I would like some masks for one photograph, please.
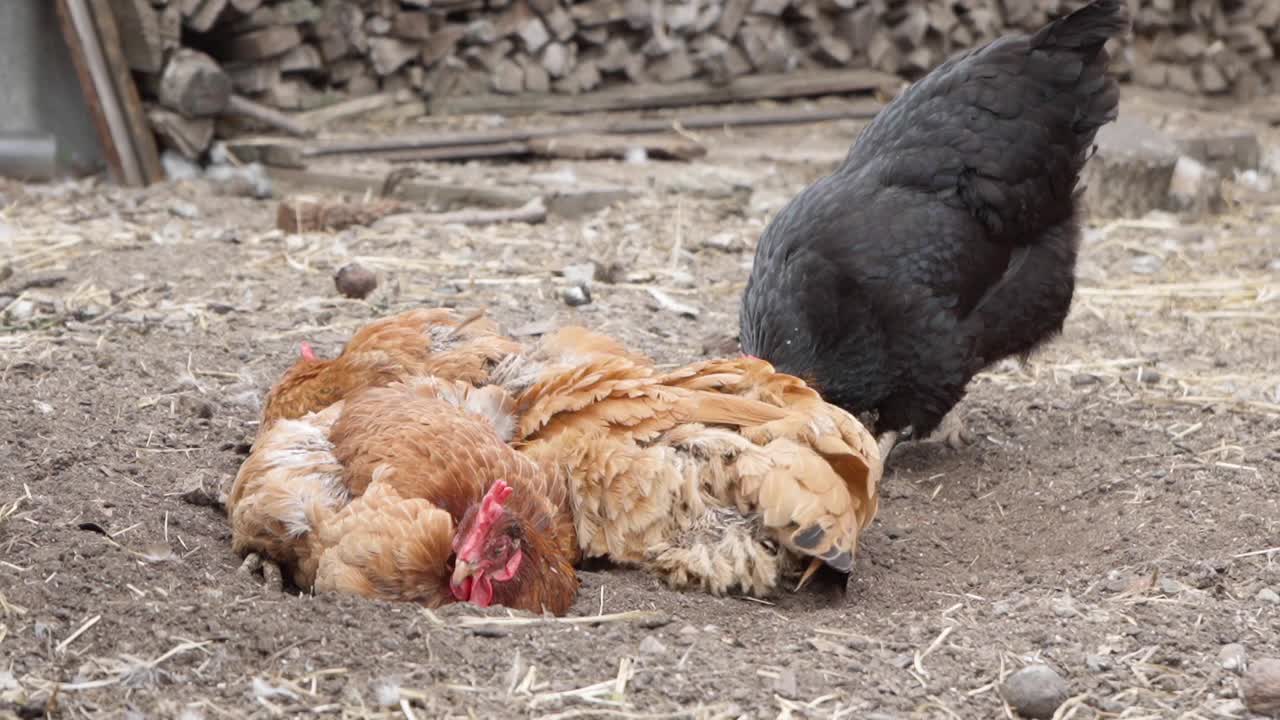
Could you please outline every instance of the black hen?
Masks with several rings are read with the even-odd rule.
[[[1124,0],[1098,0],[1030,35],[1010,35],[947,60],[888,104],[859,136],[840,168],[798,193],[764,230],[741,304],[741,348],[815,384],[829,401],[855,413],[877,410],[876,430],[887,453],[900,432],[922,440],[961,399],[972,376],[1002,358],[1026,354],[1060,331],[1071,304],[1080,231],[1076,218],[1077,182],[1099,127],[1117,118],[1119,94],[1116,82],[1106,74],[1109,58],[1103,43],[1129,29]]]

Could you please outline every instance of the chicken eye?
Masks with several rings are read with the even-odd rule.
[[[488,554],[491,559],[501,559],[506,557],[510,552],[510,540],[505,537],[501,537],[494,540],[488,547]]]

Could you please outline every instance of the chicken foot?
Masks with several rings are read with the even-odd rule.
[[[251,575],[261,570],[264,586],[278,591],[283,590],[283,574],[278,563],[272,560],[267,559],[255,552],[247,554],[237,572]]]
[[[954,450],[963,449],[975,441],[973,434],[967,430],[960,419],[954,415],[949,415],[944,418],[936,435],[940,436],[940,440]]]

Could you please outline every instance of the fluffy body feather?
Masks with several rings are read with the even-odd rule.
[[[498,333],[495,323],[483,317],[460,318],[449,309],[414,309],[371,322],[358,329],[335,359],[317,359],[307,350],[271,389],[264,404],[259,433],[264,433],[276,420],[302,417],[309,412],[317,412],[360,389],[381,386],[415,377],[434,376],[449,378],[475,385],[481,384],[497,361],[520,349],[520,344]]]
[[[406,383],[360,389],[317,413],[272,423],[238,473],[228,503],[235,552],[257,553],[280,564],[300,588],[357,594],[365,597],[416,602],[431,607],[454,601],[459,592],[451,587],[452,559],[460,532],[497,482],[505,482],[512,489],[504,507],[511,524],[504,532],[515,539],[521,558],[513,578],[497,577],[484,601],[532,611],[564,614],[572,603],[579,583],[572,567],[579,557],[565,484],[531,459],[513,450],[499,433],[513,431],[512,400],[497,386],[474,388],[462,382],[419,377]]]
[[[881,464],[877,448],[868,432],[849,414],[825,402],[799,379],[777,373],[767,362],[748,358],[709,361],[662,374],[646,359],[624,351],[614,341],[574,326],[545,337],[539,346],[500,365],[493,378],[516,394],[516,447],[541,463],[557,465],[568,478],[579,544],[584,555],[647,568],[677,587],[693,586],[718,594],[735,589],[759,595],[769,595],[800,558],[815,558],[842,572],[850,572],[859,535],[876,513]]]
[[[916,439],[926,437],[963,396],[973,374],[1003,358],[1026,354],[1060,331],[1072,300],[1079,235],[1076,186],[1099,127],[1114,120],[1118,112],[1118,85],[1106,75],[1109,58],[1103,43],[1128,29],[1123,0],[1098,0],[1030,35],[1009,35],[944,62],[885,107],[857,139],[841,167],[800,192],[768,225],[759,243],[740,312],[742,349],[813,383],[828,400],[854,413],[877,411],[876,433],[909,430]]]

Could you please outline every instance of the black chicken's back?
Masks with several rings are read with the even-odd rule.
[[[1079,232],[1076,223],[1076,185],[1098,129],[1118,116],[1118,86],[1105,74],[1109,58],[1102,45],[1129,27],[1123,0],[1098,0],[1030,35],[1010,35],[946,61],[891,102],[859,136],[840,168],[799,193],[770,223],[760,241],[740,312],[742,349],[814,382],[831,400],[854,412],[879,410],[878,431],[911,428],[919,437],[929,433],[959,399],[973,373],[1003,357],[1027,352],[1059,330],[1070,305]]]

